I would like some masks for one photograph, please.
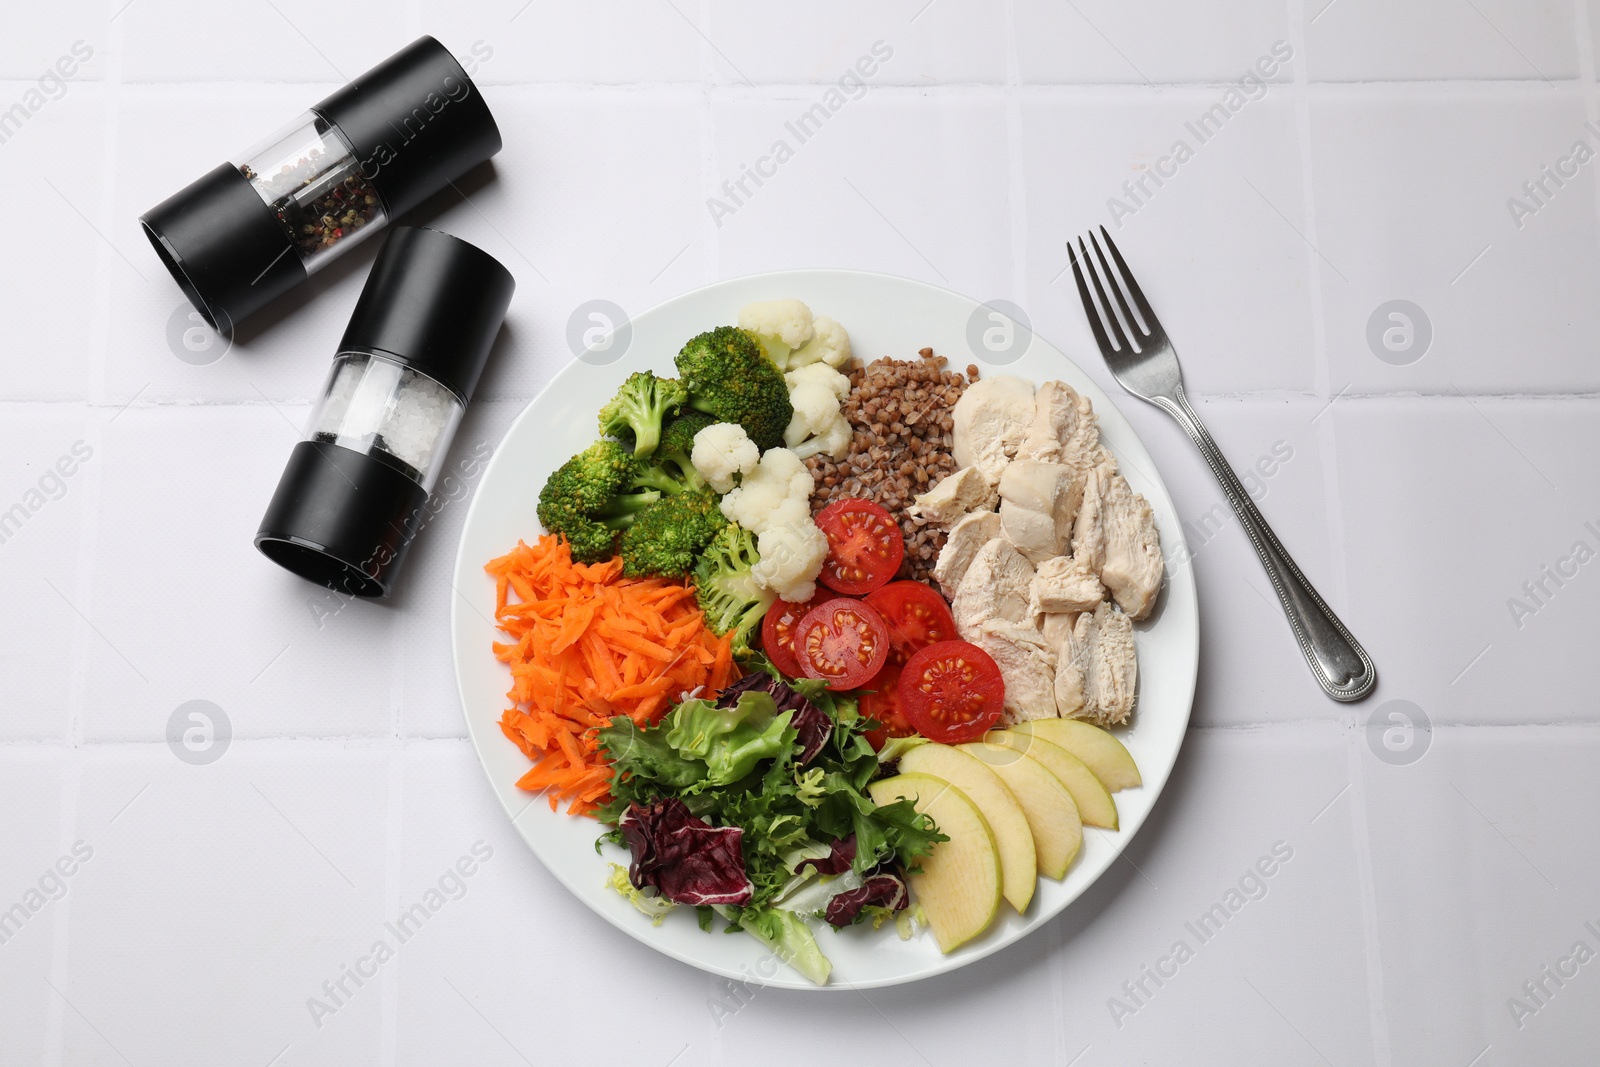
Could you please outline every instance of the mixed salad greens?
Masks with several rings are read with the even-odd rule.
[[[904,739],[879,754],[863,735],[872,722],[860,716],[855,699],[830,693],[819,679],[787,680],[765,662],[712,701],[690,696],[651,727],[620,716],[599,737],[613,767],[612,798],[598,816],[616,827],[607,838],[630,849],[633,858],[626,883],[614,882],[645,913],[658,918],[678,902],[698,906],[703,927],[718,913],[732,928],[750,932],[812,981],[825,982],[830,969],[806,921],[809,916],[842,927],[869,918],[879,923],[907,906],[905,874],[945,836],[907,800],[876,806],[864,791],[886,761],[919,739]]]

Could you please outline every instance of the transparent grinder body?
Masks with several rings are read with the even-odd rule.
[[[382,461],[406,474],[425,492],[431,492],[465,410],[465,402],[450,389],[425,374],[394,359],[375,353],[352,351],[337,355],[324,391],[309,420],[303,440],[336,445]]]

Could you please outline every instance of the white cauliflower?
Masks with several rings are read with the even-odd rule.
[[[801,521],[770,526],[758,536],[759,560],[752,569],[751,575],[758,584],[777,593],[780,599],[790,602],[802,603],[811,599],[816,593],[816,580],[828,551],[828,539],[807,514]]]
[[[812,312],[803,302],[793,299],[753,302],[741,308],[738,315],[738,326],[756,335],[769,359],[781,369],[787,368],[791,351],[803,348],[813,340],[815,333]]]
[[[840,323],[828,317],[818,316],[813,321],[813,339],[789,355],[788,368],[796,368],[819,362],[838,368],[848,363],[852,356],[848,334]]]
[[[690,461],[694,468],[717,493],[727,493],[735,487],[738,476],[746,475],[755,470],[760,458],[759,449],[739,423],[718,422],[706,426],[695,435]]]
[[[813,362],[786,373],[785,380],[789,387],[793,414],[784,436],[785,444],[803,459],[818,454],[837,455],[849,447],[853,431],[840,411],[840,400],[849,393],[849,379],[824,362]]]
[[[810,521],[809,499],[814,485],[813,478],[801,459],[791,449],[773,448],[766,452],[752,471],[746,472],[740,484],[723,496],[720,506],[725,517],[759,536],[772,526],[790,525]]]

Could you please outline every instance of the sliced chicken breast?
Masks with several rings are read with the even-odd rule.
[[[1008,461],[1015,456],[1033,421],[1034,409],[1034,387],[1032,383],[1016,377],[1001,376],[980,380],[968,385],[952,411],[953,425],[952,455],[958,467],[977,466],[990,483],[998,483]]]
[[[1099,577],[1071,556],[1055,556],[1039,564],[1030,587],[1030,610],[1036,614],[1053,613],[1075,613],[1093,610],[1106,597],[1106,590]]]
[[[969,513],[981,510],[993,510],[998,504],[997,490],[978,467],[968,466],[948,475],[927,492],[916,496],[907,510],[911,514],[935,525],[950,526]]]
[[[1056,670],[1054,689],[1059,716],[1064,717],[1079,717],[1085,706],[1085,680],[1082,661],[1073,642],[1075,627],[1080,614],[1067,612],[1046,614],[1043,618],[1041,631],[1047,646],[1056,653]]]
[[[990,618],[966,639],[989,654],[999,668],[1005,685],[1003,724],[1009,725],[1028,720],[1057,717],[1054,671],[1054,654],[1046,644],[1041,633],[1034,626]]]
[[[993,511],[980,510],[971,512],[955,522],[948,532],[945,544],[935,564],[933,575],[947,597],[953,598],[979,549],[986,543],[1001,536],[1001,517]]]
[[[1105,541],[1102,513],[1102,502],[1109,480],[1114,474],[1114,467],[1099,465],[1086,472],[1082,498],[1076,516],[1071,542],[1071,555],[1089,571],[1098,575],[1103,565]]]
[[[1071,469],[1061,464],[1039,460],[1016,459],[1007,466],[999,484],[1000,512],[1004,534],[1023,554],[1036,564],[1059,555],[1067,549],[1082,493],[1082,485]]]
[[[957,630],[963,639],[972,640],[969,634],[976,633],[983,623],[996,618],[1021,624],[1030,624],[1029,593],[1034,571],[1033,565],[1002,537],[996,537],[985,543],[974,556],[952,600],[952,611]]]
[[[1063,443],[1073,438],[1079,419],[1079,394],[1067,383],[1059,381],[1046,381],[1039,386],[1034,397],[1034,418],[1017,454],[1018,459],[1034,459],[1061,462]]]
[[[1117,603],[1132,620],[1140,620],[1148,616],[1158,596],[1164,575],[1164,562],[1151,508],[1143,496],[1133,492],[1121,473],[1109,478],[1101,504],[1104,545],[1100,577]]]
[[[1137,664],[1131,619],[1104,601],[1094,611],[1080,614],[1064,644],[1055,647],[1058,666],[1055,687],[1058,707],[1064,717],[1081,718],[1103,727],[1125,723],[1133,710],[1137,678]],[[1061,676],[1064,669],[1070,675],[1064,682]]]

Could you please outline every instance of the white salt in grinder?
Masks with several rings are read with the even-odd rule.
[[[312,412],[304,437],[294,448],[253,543],[268,558],[305,579],[357,597],[387,597],[408,550],[426,516],[426,502],[509,307],[516,282],[501,263],[473,245],[442,232],[418,227],[397,227],[390,233],[374,264],[337,351],[327,385]]]

